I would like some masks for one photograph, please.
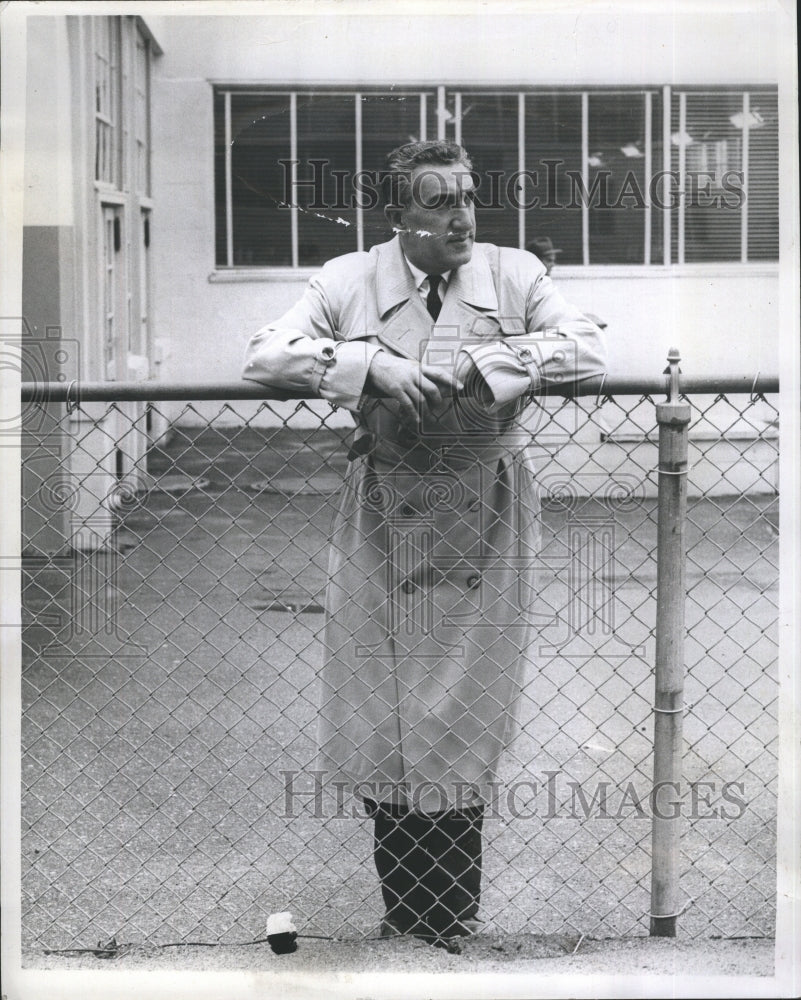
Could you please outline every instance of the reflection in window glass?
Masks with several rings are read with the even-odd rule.
[[[479,176],[479,187],[477,192],[476,225],[478,241],[518,247],[518,216],[514,191],[510,189],[511,180],[518,169],[518,94],[489,94],[463,93],[461,98],[462,130],[462,143],[470,155],[474,170]]]
[[[626,94],[608,93],[588,95],[588,131],[587,196],[589,200],[589,263],[639,264],[643,262],[645,251],[645,232],[649,179],[646,175],[646,103],[644,93]]]
[[[742,155],[742,129],[736,126],[737,114],[742,112],[742,96],[738,93],[691,93],[676,95],[672,108],[671,124],[672,166],[683,178],[681,198],[672,212],[672,240],[674,260],[681,260],[679,253],[680,229],[683,223],[683,260],[689,262],[740,260],[742,198],[736,194],[741,187]],[[682,101],[686,102],[683,129],[681,115]]]
[[[554,93],[550,94],[527,94],[525,105],[525,147],[526,169],[536,173],[536,182],[532,172],[526,199],[533,207],[526,209],[526,242],[529,246],[533,238],[547,236],[560,251],[558,264],[580,264],[582,260],[582,221],[580,207],[569,207],[571,200],[571,180],[568,172],[581,172],[581,97],[577,94]]]
[[[420,139],[421,110],[421,99],[419,94],[361,94],[362,133],[362,168],[368,175],[361,186],[360,201],[363,206],[364,248],[367,249],[390,238],[392,233],[383,211],[383,200],[379,180],[386,167],[386,157],[389,152],[400,145]],[[427,106],[431,103],[430,94],[427,99]]]
[[[297,99],[297,185],[295,199],[298,209],[298,262],[300,266],[320,266],[332,257],[357,250],[356,215],[353,205],[353,175],[356,157],[355,116],[355,95],[302,94]]]
[[[669,197],[669,184],[661,178],[664,172],[664,154],[663,131],[664,103],[660,91],[651,94],[651,119],[652,149],[650,178],[648,182],[648,194],[651,205],[650,223],[651,239],[650,264],[665,264],[665,229],[666,213],[663,199]]]
[[[231,95],[231,127],[233,266],[268,265],[276,266],[290,264],[291,240],[290,210],[283,206],[285,202],[284,170],[279,161],[289,159],[290,151],[289,95]],[[217,237],[217,261],[224,264],[226,259],[224,114],[217,119],[218,149],[216,181],[218,194]],[[224,101],[223,94],[216,97],[221,105]]]

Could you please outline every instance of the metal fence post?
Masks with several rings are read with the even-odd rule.
[[[652,796],[652,861],[650,935],[674,937],[679,909],[679,842],[681,825],[680,790],[683,745],[682,730],[684,671],[685,540],[687,493],[689,403],[680,401],[678,349],[671,348],[668,354],[669,400],[656,405],[659,446],[656,646],[654,718],[654,784]]]

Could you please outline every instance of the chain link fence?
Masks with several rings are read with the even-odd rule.
[[[270,912],[290,910],[302,932],[353,938],[374,934],[383,910],[371,855],[371,828],[352,800],[337,800],[315,769],[315,721],[330,528],[345,470],[351,428],[344,414],[315,402],[169,402],[150,386],[149,401],[123,400],[112,383],[105,402],[34,402],[41,421],[25,436],[22,805],[22,928],[24,949],[83,947],[101,940],[232,942],[261,935]],[[543,503],[543,544],[538,572],[537,637],[520,707],[520,732],[506,754],[486,819],[482,910],[499,932],[568,933],[607,936],[648,934],[650,898],[657,508],[657,434],[652,387],[599,390],[597,396],[539,401],[532,439]],[[772,397],[752,393],[693,393],[688,483],[684,779],[675,806],[681,827],[682,936],[771,936],[774,926],[777,751],[777,414]]]

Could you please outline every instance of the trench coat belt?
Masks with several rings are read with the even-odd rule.
[[[465,442],[439,446],[420,443],[411,446],[385,439],[373,440],[372,447],[365,451],[370,457],[372,466],[384,471],[399,470],[403,469],[423,473],[444,468],[455,471],[473,466],[497,462],[500,458],[510,458],[524,450],[519,440],[494,439],[485,441]]]

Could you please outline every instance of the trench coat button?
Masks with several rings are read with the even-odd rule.
[[[329,362],[333,361],[335,355],[335,351],[333,347],[328,344],[321,349],[320,353],[321,357],[325,362]]]
[[[412,580],[403,580],[402,589],[404,593],[409,594],[413,593],[415,589],[415,585]]]
[[[529,361],[532,357],[532,353],[530,349],[526,348],[523,348],[518,351],[518,358],[522,361]]]
[[[477,589],[481,582],[481,578],[480,574],[474,574],[467,578],[467,585],[469,589]]]

